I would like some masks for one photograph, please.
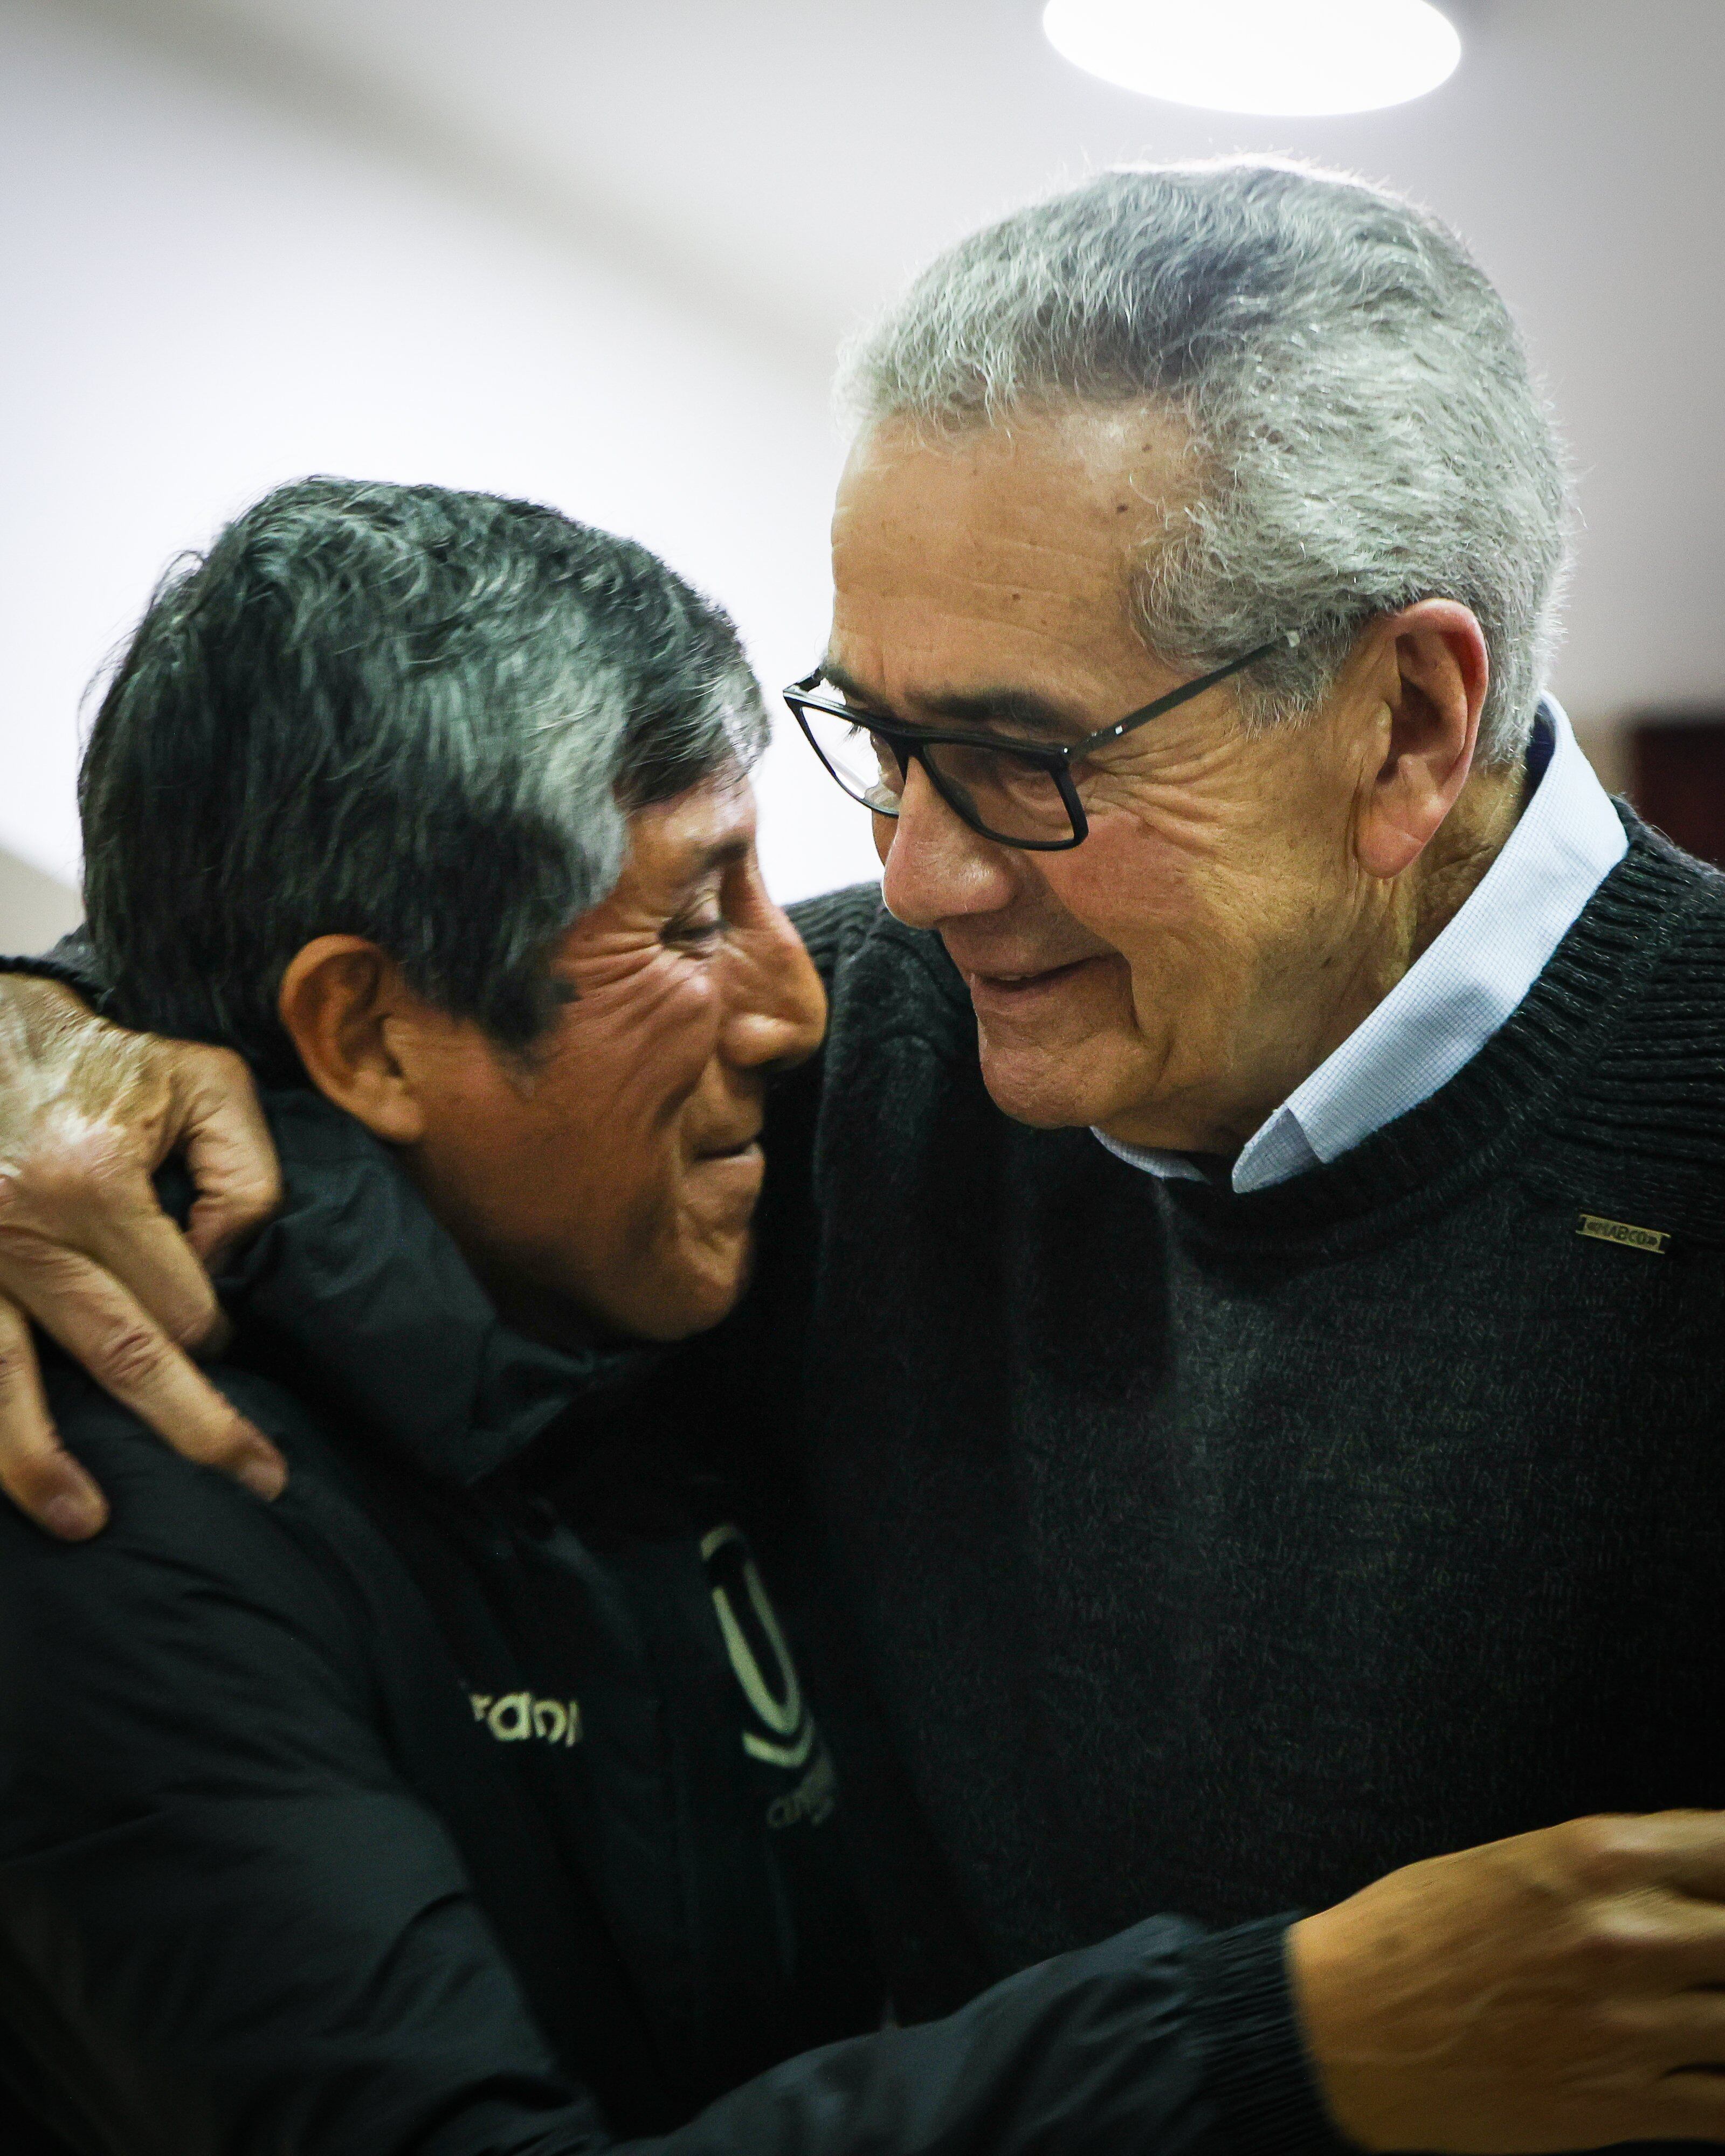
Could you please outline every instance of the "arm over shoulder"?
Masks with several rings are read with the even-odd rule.
[[[858,2038],[785,2061],[655,2140],[617,2142],[591,2097],[560,2072],[485,1917],[444,1820],[401,1781],[377,1726],[362,1624],[333,1551],[323,1563],[290,1497],[275,1507],[172,1456],[92,1389],[73,1415],[79,1445],[114,1494],[114,1525],[93,1543],[60,1547],[0,1511],[0,2072],[71,2146],[96,2156],[1026,2156],[1033,2149],[1070,2156],[1240,2156],[1337,2148],[1301,2056],[1274,1925],[1218,1943],[1170,1918],[1024,1972],[945,2020]]]
[[[444,1826],[398,1778],[372,1717],[362,1643],[334,1584],[266,1505],[221,1477],[186,1466],[95,1396],[76,1418],[80,1449],[114,1492],[114,1525],[95,1542],[67,1548],[0,1515],[0,2025],[6,2075],[73,2145],[139,2156],[239,2156],[290,2148],[310,2156],[578,2149],[604,2139],[592,2104],[558,2075],[481,1913]]]

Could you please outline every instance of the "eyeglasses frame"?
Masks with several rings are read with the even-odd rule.
[[[844,793],[874,814],[896,819],[898,810],[880,808],[859,798],[830,762],[804,715],[808,710],[846,720],[886,741],[908,778],[910,762],[920,760],[935,792],[963,823],[992,842],[1028,851],[1070,850],[1083,842],[1091,828],[1070,773],[1074,764],[1146,723],[1184,704],[1281,649],[1296,648],[1301,639],[1298,632],[1285,631],[1240,657],[1168,693],[1113,723],[1068,744],[1045,747],[1004,737],[984,730],[942,730],[913,726],[857,706],[834,703],[808,693],[824,677],[819,669],[783,690],[783,698],[820,762]],[[1013,755],[1047,772],[1060,793],[1072,825],[1072,836],[1058,839],[1014,839],[990,831],[953,798],[923,751],[942,746],[982,747]]]

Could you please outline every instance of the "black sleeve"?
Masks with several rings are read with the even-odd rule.
[[[1286,1918],[1208,1937],[1178,1919],[1157,1917],[1094,1948],[1058,1957],[1001,1982],[947,2019],[834,2045],[757,2077],[662,2140],[619,2146],[660,2156],[1346,2156],[1316,2092],[1291,2015],[1281,1959]]]
[[[52,978],[72,988],[94,1006],[99,1004],[106,987],[90,946],[86,930],[81,927],[60,939],[48,953],[33,956],[0,956],[0,973],[11,973]]]
[[[134,1436],[121,1410],[94,1403],[79,1414],[79,1449],[110,1493],[114,1525],[90,1544],[56,1547],[0,1508],[0,2055],[8,2077],[74,2147],[108,2156],[379,2156],[597,2148],[606,2138],[593,2106],[557,2073],[440,1821],[401,1780],[387,1753],[352,1607],[311,1555],[319,1496],[309,1476],[271,1507]]]
[[[790,2061],[741,2087],[662,2140],[614,2144],[595,2105],[552,2061],[440,1820],[402,1783],[387,1756],[351,1607],[308,1550],[318,1500],[305,1476],[274,1507],[133,1436],[120,1409],[97,1406],[111,1441],[83,1446],[114,1498],[114,1525],[91,1544],[57,1546],[0,1516],[0,2065],[70,2144],[90,2156],[577,2156],[614,2147],[653,2156],[1127,2156],[1333,2148],[1296,2036],[1281,1969],[1280,1924],[1210,1938],[1171,1918],[1022,1973],[943,2020],[854,2040]]]

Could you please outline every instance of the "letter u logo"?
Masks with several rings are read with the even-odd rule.
[[[789,1650],[757,1569],[738,1529],[726,1524],[704,1536],[700,1549],[708,1568],[716,1614],[731,1664],[749,1706],[768,1735],[746,1729],[742,1738],[750,1756],[783,1768],[797,1768],[806,1763],[813,1748],[815,1729],[805,1706]],[[772,1681],[765,1675],[761,1649],[773,1667]]]

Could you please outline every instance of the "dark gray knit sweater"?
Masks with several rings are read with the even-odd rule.
[[[935,939],[891,922],[865,890],[810,903],[797,920],[834,983],[834,1025],[823,1061],[778,1097],[760,1281],[708,1383],[736,1384],[736,1451],[755,1460],[758,1523],[803,1625],[827,1639],[825,1717],[870,1829],[881,1925],[906,2005],[937,2005],[981,1979],[1164,1909],[1218,1921],[1329,1902],[1405,1861],[1592,1810],[1725,1803],[1725,882],[1631,822],[1632,844],[1511,1021],[1441,1092],[1337,1162],[1255,1195],[1153,1180],[1111,1156],[1086,1132],[1033,1132],[1000,1115],[980,1085],[968,998]],[[1584,1216],[1651,1231],[1651,1245],[1582,1231]]]

